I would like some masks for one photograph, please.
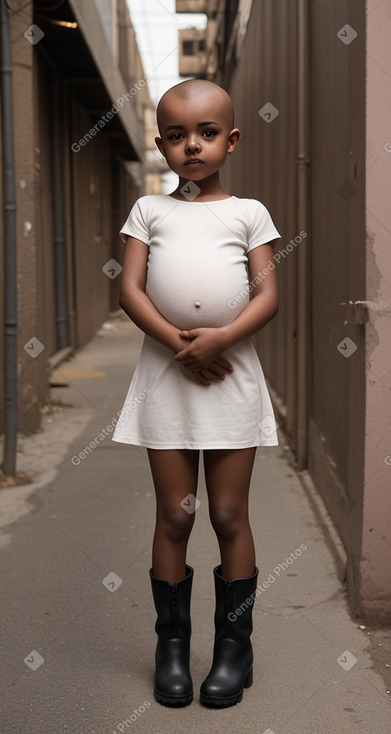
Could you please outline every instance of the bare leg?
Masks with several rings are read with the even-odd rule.
[[[181,504],[182,500],[189,494],[196,496],[198,475],[199,452],[195,450],[164,450],[148,449],[148,454],[156,495],[156,524],[153,542],[152,559],[153,576],[174,583],[184,578],[186,574],[186,555],[188,540],[195,520],[195,512],[188,512]]]
[[[231,580],[238,578],[246,578],[254,574],[255,568],[255,551],[253,538],[248,515],[248,495],[256,448],[227,450],[204,450],[205,477],[209,500],[209,512],[212,525],[216,533],[220,549],[222,566],[221,573],[224,578]]]

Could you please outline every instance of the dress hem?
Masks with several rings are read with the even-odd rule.
[[[146,448],[166,450],[188,449],[191,450],[214,450],[237,449],[259,447],[278,446],[279,442],[274,440],[258,442],[260,441],[229,444],[225,443],[224,445],[220,444],[212,445],[191,444],[187,442],[182,442],[179,444],[158,444],[148,441],[143,441],[139,439],[133,439],[126,437],[113,437],[111,441],[118,443],[139,446]]]

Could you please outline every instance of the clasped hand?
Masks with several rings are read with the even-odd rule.
[[[220,379],[224,379],[225,375],[231,373],[233,369],[232,365],[220,355],[227,347],[220,328],[204,328],[206,327],[181,331],[179,337],[190,340],[190,344],[175,355],[175,359],[181,362],[184,367],[195,374],[203,384],[209,385],[211,380]]]

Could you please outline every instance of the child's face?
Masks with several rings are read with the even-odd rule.
[[[231,130],[231,115],[226,102],[219,93],[212,92],[192,96],[188,99],[184,99],[175,94],[169,94],[164,101],[164,105],[159,116],[159,123],[161,138],[156,138],[155,142],[170,168],[183,179],[188,180],[199,181],[219,171],[225,161],[227,154],[233,152],[239,140],[240,132],[236,129]]]

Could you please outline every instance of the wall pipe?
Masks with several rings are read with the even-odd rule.
[[[309,413],[308,409],[309,379],[309,362],[310,358],[309,347],[310,340],[309,325],[310,285],[309,276],[309,242],[310,238],[309,173],[310,160],[309,137],[309,120],[310,98],[309,90],[310,32],[309,0],[298,0],[297,55],[297,143],[296,166],[297,196],[297,231],[305,230],[307,236],[298,249],[297,294],[297,418],[296,431],[297,435],[296,456],[298,470],[302,470],[307,466]]]
[[[6,0],[0,0],[1,8],[1,128],[2,150],[3,190],[4,271],[4,402],[5,406],[3,468],[4,474],[14,476],[16,472],[17,437],[18,423],[18,382],[17,378],[18,356],[17,285],[17,238],[15,174],[14,138],[13,129],[12,74],[8,9]]]
[[[64,174],[63,169],[61,123],[62,115],[61,92],[61,79],[59,71],[55,68],[52,72],[51,83],[52,113],[52,151],[53,225],[54,265],[56,309],[57,350],[61,350],[69,345],[68,332],[67,285],[67,267],[66,250],[64,198]]]

